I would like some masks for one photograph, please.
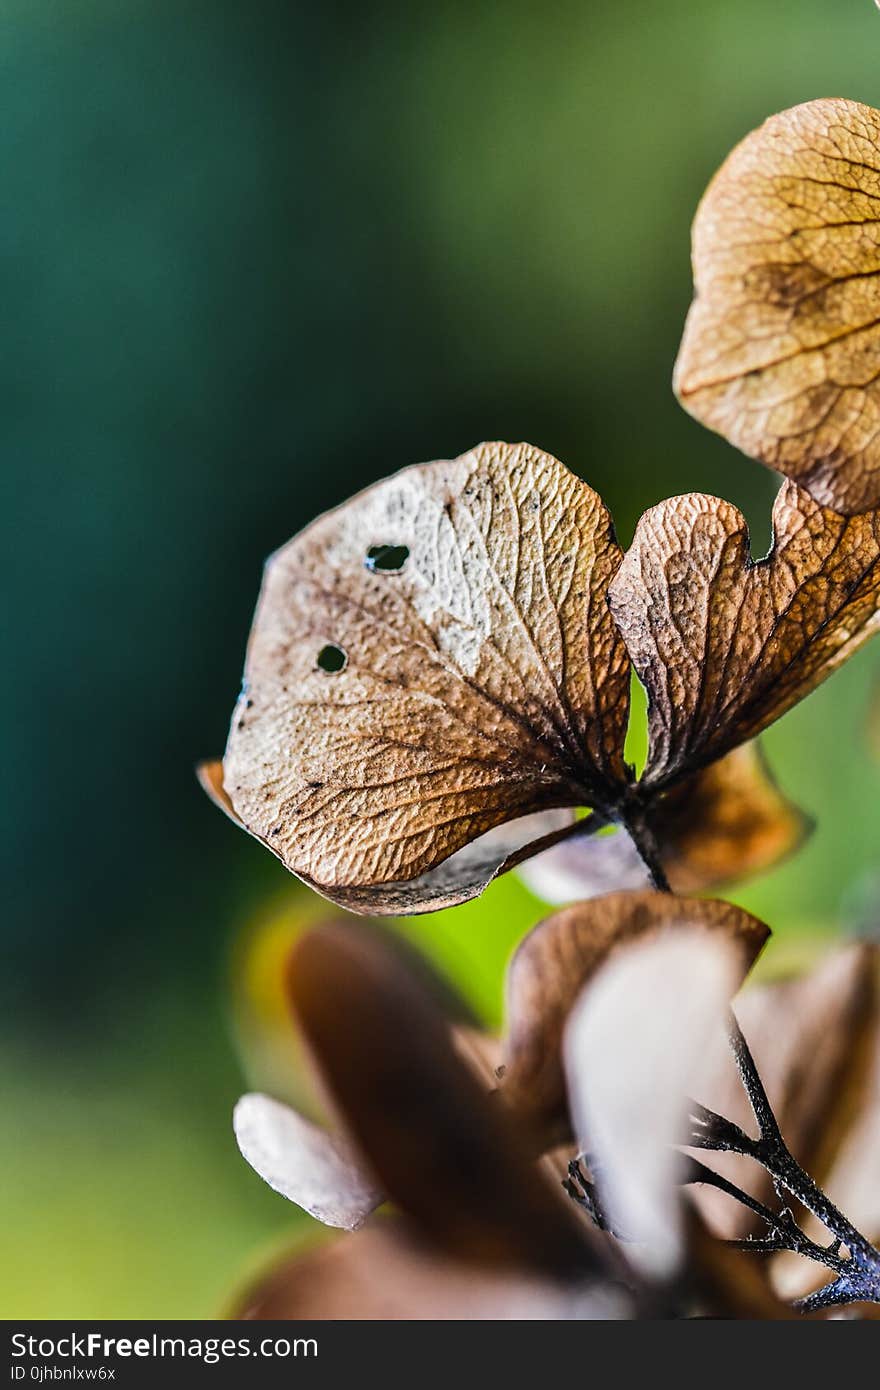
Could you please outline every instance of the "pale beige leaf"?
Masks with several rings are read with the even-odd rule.
[[[735,948],[740,982],[770,935],[767,927],[742,909],[721,901],[681,898],[652,890],[614,893],[562,909],[538,925],[520,944],[509,966],[506,988],[506,1029],[502,1093],[512,1108],[540,1132],[549,1132],[565,1118],[565,1089],[560,1045],[566,1020],[581,989],[612,953],[638,939],[687,928],[700,930],[708,937],[730,943]]]
[[[819,506],[804,492],[786,482],[773,508],[774,544],[767,558],[754,562],[750,559],[748,530],[742,514],[728,502],[696,493],[670,500],[645,512],[608,595],[637,672],[648,690],[650,746],[644,781],[654,786],[668,784],[718,758],[754,736],[810,692],[848,658],[880,627],[880,511],[847,519]]]
[[[711,183],[698,210],[693,229],[694,302],[689,314],[675,372],[675,389],[685,409],[740,448],[795,480],[822,504],[847,515],[880,507],[880,112],[851,100],[815,100],[772,117],[734,150]]]
[[[741,962],[735,946],[725,935],[680,927],[657,939],[633,942],[605,963],[577,1000],[565,1029],[564,1056],[576,1136],[590,1156],[603,1205],[613,1227],[626,1236],[629,1260],[653,1278],[668,1278],[680,1267],[684,1251],[684,1235],[679,1187],[685,1158],[675,1146],[685,1124],[689,1096],[697,1089],[715,1051],[725,1047],[724,1020],[729,1001],[740,980]]]
[[[678,893],[697,893],[770,869],[798,848],[812,830],[812,822],[778,789],[757,741],[741,746],[646,806],[646,821],[671,888]],[[519,873],[532,890],[547,902],[562,903],[620,889],[648,887],[649,875],[631,837],[622,829],[613,835],[574,834],[520,866]]]
[[[237,1143],[244,1158],[269,1186],[325,1224],[355,1231],[383,1200],[381,1191],[347,1141],[339,1134],[332,1133],[306,1119],[290,1107],[257,1092],[242,1096],[234,1108],[233,1125]]]

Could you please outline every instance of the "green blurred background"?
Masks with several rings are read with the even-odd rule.
[[[49,1317],[196,1316],[215,1313],[246,1267],[308,1224],[243,1165],[230,1134],[230,1107],[245,1083],[284,1086],[285,1051],[263,1047],[247,1021],[271,1011],[277,944],[312,904],[271,857],[224,821],[195,788],[193,762],[222,749],[264,556],[319,511],[408,461],[456,454],[482,438],[528,439],[557,454],[605,495],[625,542],[642,508],[686,488],[719,492],[742,505],[764,550],[774,479],[684,416],[669,391],[670,371],[690,294],[689,221],[706,180],[734,142],[773,111],[812,97],[842,94],[880,105],[880,18],[870,0],[730,0],[334,6],[260,0],[1,0],[0,49],[2,455],[8,712],[2,726],[5,795],[0,1168],[0,1315]],[[819,817],[819,830],[801,856],[737,895],[776,927],[780,951],[873,921],[880,771],[866,753],[864,725],[879,643],[771,732],[766,743],[785,789]],[[501,963],[540,907],[512,877],[465,909],[407,924],[487,1015],[497,1017]]]

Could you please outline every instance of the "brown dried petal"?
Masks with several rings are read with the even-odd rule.
[[[711,183],[698,210],[693,229],[694,302],[688,316],[673,382],[680,401],[691,414],[751,455],[795,480],[821,504],[848,515],[880,507],[880,112],[851,100],[815,100],[772,117],[734,150]]]
[[[270,559],[249,646],[244,690],[234,715],[224,762],[224,789],[245,827],[272,847],[288,867],[337,902],[359,911],[418,911],[471,897],[523,847],[452,866],[449,857],[495,827],[533,812],[602,802],[625,775],[622,753],[628,706],[628,662],[606,605],[607,586],[621,558],[609,516],[597,495],[553,458],[528,445],[489,444],[459,458],[406,469],[315,522]],[[419,886],[414,882],[446,862],[445,881]],[[394,888],[384,897],[368,892],[379,885]]]
[[[786,482],[773,508],[774,545],[766,559],[750,560],[748,528],[740,511],[725,501],[696,493],[669,500],[645,512],[609,593],[611,606],[637,671],[648,691],[650,748],[645,781],[665,784],[718,758],[759,733],[822,682],[880,627],[880,511],[848,519],[820,507],[804,492]]]
[[[237,1299],[228,1316],[238,1319],[271,1320],[550,1320],[628,1317],[632,1306],[620,1288],[605,1288],[595,1283],[561,1283],[527,1275],[520,1270],[484,1269],[424,1248],[388,1219],[356,1234],[325,1243],[280,1262],[259,1277]]]
[[[539,1178],[515,1129],[455,1050],[448,1026],[429,990],[374,934],[335,925],[305,936],[294,949],[289,977],[293,1007],[328,1092],[347,1130],[381,1187],[432,1247],[476,1262],[502,1264],[562,1276],[595,1265],[596,1258],[580,1234],[569,1206]]]
[[[648,820],[658,841],[662,862],[674,892],[695,893],[769,870],[801,846],[812,830],[813,822],[778,788],[759,743],[754,741],[736,749],[669,792],[651,812]]]
[[[812,830],[812,821],[778,789],[757,741],[737,749],[665,794],[647,813],[647,821],[670,885],[678,893],[697,893],[768,870],[800,846]],[[631,838],[623,830],[611,835],[573,835],[521,866],[519,873],[538,896],[550,902],[567,902],[621,889],[648,887],[648,873]]]
[[[539,1130],[550,1129],[565,1115],[565,1086],[560,1053],[564,1024],[577,996],[593,974],[616,949],[639,938],[681,928],[696,928],[737,946],[741,980],[761,950],[770,932],[765,925],[741,909],[721,901],[677,898],[654,890],[614,893],[563,909],[539,924],[519,945],[508,970],[506,998],[507,1029],[502,1093],[517,1112],[527,1116]]]
[[[530,814],[496,827],[465,846],[435,868],[410,881],[336,889],[331,894],[302,873],[301,878],[340,906],[358,914],[383,916],[433,912],[459,904],[480,894],[495,877],[521,863],[524,859],[564,840],[571,832],[574,822],[573,811],[561,809]],[[215,805],[241,829],[248,830],[236,812],[224,788],[222,761],[206,760],[196,767],[198,781]],[[277,843],[248,831],[280,859]]]

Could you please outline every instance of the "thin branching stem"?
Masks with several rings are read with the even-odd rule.
[[[681,1177],[682,1184],[704,1184],[720,1190],[761,1219],[767,1229],[764,1236],[726,1242],[735,1248],[766,1256],[785,1251],[799,1254],[835,1273],[831,1282],[793,1305],[806,1314],[862,1301],[880,1303],[880,1252],[845,1217],[794,1158],[786,1144],[750,1050],[732,1011],[728,1023],[729,1043],[759,1131],[755,1138],[736,1124],[697,1101],[689,1102],[690,1129],[683,1143],[687,1148],[736,1154],[753,1160],[763,1167],[772,1180],[781,1204],[777,1211],[690,1154]],[[578,1160],[571,1162],[564,1186],[570,1197],[586,1210],[597,1225],[625,1240],[623,1234],[613,1231],[601,1202],[601,1184],[587,1179]],[[815,1241],[803,1231],[782,1197],[785,1192],[819,1219],[833,1238],[826,1246]]]
[[[777,1212],[696,1159],[690,1159],[682,1181],[686,1183],[710,1185],[730,1196],[760,1217],[766,1224],[772,1234],[764,1238],[748,1238],[724,1242],[732,1247],[755,1253],[769,1254],[784,1251],[793,1251],[828,1267],[837,1273],[845,1272],[849,1262],[840,1255],[840,1242],[836,1239],[827,1246],[820,1245],[808,1237],[797,1225],[791,1212],[787,1209]]]
[[[739,1242],[740,1246],[769,1252],[784,1249],[801,1254],[836,1271],[837,1279],[798,1305],[807,1312],[857,1301],[880,1302],[880,1252],[858,1231],[793,1157],[783,1138],[753,1058],[735,1016],[731,1012],[728,1033],[731,1049],[759,1130],[755,1139],[739,1127],[696,1101],[690,1104],[691,1130],[687,1145],[703,1150],[734,1153],[756,1160],[770,1176],[778,1193],[786,1192],[821,1221],[833,1238],[828,1246],[819,1245],[806,1236],[787,1207],[776,1213],[694,1159],[685,1181],[706,1182],[726,1192],[762,1218],[771,1234],[763,1241]],[[848,1257],[839,1253],[845,1245]]]

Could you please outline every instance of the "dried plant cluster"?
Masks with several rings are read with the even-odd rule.
[[[692,896],[772,865],[800,846],[811,825],[775,784],[756,741],[764,729],[822,682],[880,627],[880,113],[847,101],[816,101],[774,117],[735,150],[707,190],[693,228],[695,294],[674,375],[678,397],[694,416],[782,474],[769,555],[754,562],[744,517],[726,501],[699,493],[669,499],[645,513],[625,554],[601,498],[557,460],[531,445],[484,444],[458,458],[406,468],[316,521],[269,560],[224,759],[200,769],[209,795],[295,874],[340,908],[371,917],[431,911],[466,901],[516,865],[548,900],[567,904],[525,938],[509,966],[505,1036],[490,1039],[469,1026],[377,927],[336,920],[299,941],[286,980],[293,1015],[313,1058],[330,1128],[258,1094],[242,1098],[234,1121],[243,1155],[277,1189],[327,1223],[359,1232],[276,1266],[240,1299],[238,1315],[266,1317],[625,1317],[703,1314],[769,1318],[879,1303],[880,1034],[877,953],[868,943],[841,949],[803,980],[746,989],[736,1004],[754,1053],[729,1009],[769,929],[730,903]],[[633,672],[648,692],[649,753],[640,777],[624,758]]]

